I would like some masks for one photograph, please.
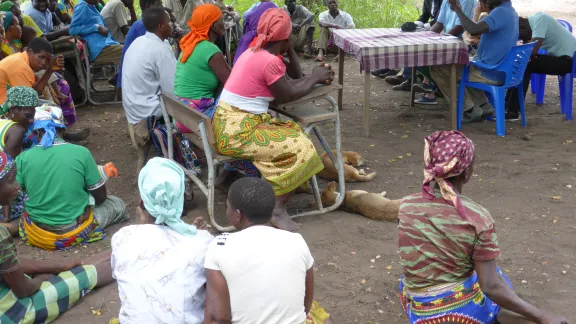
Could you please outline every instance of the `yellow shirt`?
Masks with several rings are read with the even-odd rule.
[[[24,26],[26,26],[34,28],[36,31],[36,37],[40,37],[44,34],[43,33],[31,17],[27,15],[23,15]]]
[[[29,58],[27,52],[14,54],[9,56],[0,61],[0,103],[4,103],[6,101],[7,85],[13,86],[22,86],[33,87],[35,82],[35,75],[29,64]]]

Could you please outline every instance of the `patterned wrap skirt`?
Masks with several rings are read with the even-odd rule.
[[[96,268],[92,265],[76,267],[68,271],[63,272],[42,283],[39,290],[30,297],[18,298],[6,284],[2,282],[0,284],[0,323],[12,324],[19,323],[49,323],[55,320],[58,316],[66,311],[81,298],[94,289],[97,283],[97,273]]]
[[[424,292],[412,293],[404,286],[404,277],[400,283],[401,301],[402,305],[408,316],[411,324],[459,323],[468,324],[490,324],[495,323],[500,306],[495,303],[486,296],[480,288],[477,274],[475,273],[464,281],[449,288],[436,291],[429,289]],[[497,269],[502,277],[510,287],[512,287],[507,277],[498,269]]]
[[[268,114],[252,114],[241,110],[221,100],[212,120],[218,152],[222,155],[242,158],[250,161],[267,181],[273,186],[276,196],[287,194],[304,184],[314,175],[323,169],[323,165],[313,143],[304,133],[300,126],[292,121],[283,122],[272,117]]]

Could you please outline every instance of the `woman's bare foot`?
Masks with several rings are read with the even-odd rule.
[[[286,209],[284,208],[275,208],[273,212],[272,218],[270,222],[276,228],[288,231],[293,232],[299,229],[300,225],[294,222],[290,217]]]

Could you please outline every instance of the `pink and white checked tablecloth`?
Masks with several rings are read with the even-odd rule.
[[[452,64],[469,64],[468,46],[458,38],[448,36],[428,31],[418,32],[403,32],[398,28],[375,28],[371,29],[334,29],[332,35],[335,45],[349,54],[353,55],[360,64],[361,72],[375,70],[375,69],[413,67]]]

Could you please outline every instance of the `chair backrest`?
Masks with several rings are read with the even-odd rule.
[[[560,19],[556,20],[565,28],[569,30],[572,34],[573,30],[573,29],[571,25],[568,21]]]
[[[212,127],[211,120],[208,116],[196,110],[189,107],[173,95],[164,92],[161,94],[162,98],[162,109],[165,109],[168,115],[172,117],[179,122],[195,133],[201,136],[200,123],[203,123],[206,130],[207,138],[208,142],[214,150],[215,146],[215,141]],[[203,149],[209,149],[208,147]]]
[[[511,87],[516,86],[523,81],[524,74],[532,52],[536,42],[517,46],[512,48],[506,57],[493,70],[502,72],[506,74],[506,78],[504,84],[505,87]]]

